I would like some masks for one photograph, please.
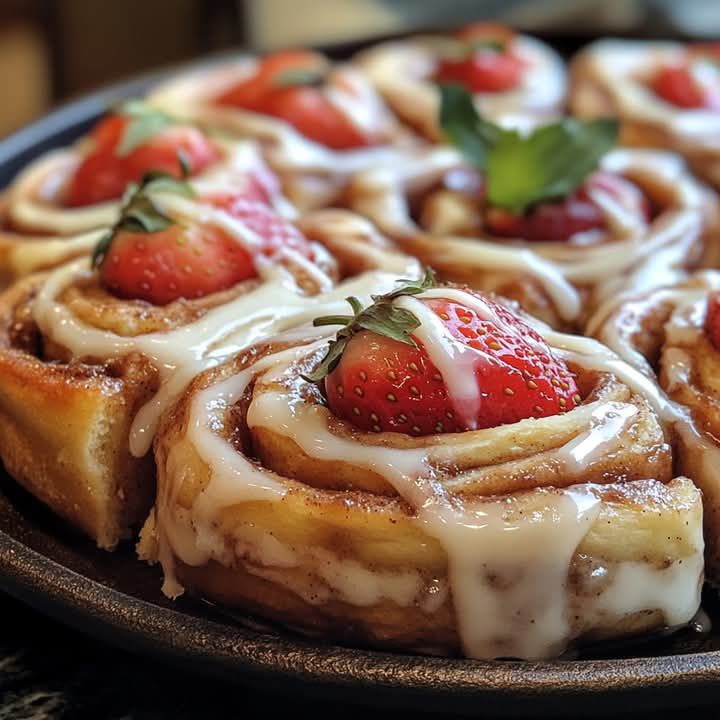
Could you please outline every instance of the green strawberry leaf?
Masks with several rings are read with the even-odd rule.
[[[476,51],[480,50],[489,51],[500,53],[504,52],[506,48],[506,43],[498,39],[485,38],[472,41],[473,40],[467,42],[468,54],[471,55]]]
[[[126,156],[150,138],[169,125],[173,123],[173,119],[167,114],[153,108],[138,100],[132,100],[122,104],[116,109],[117,113],[127,116],[129,120],[126,126],[121,139],[115,151],[116,156]]]
[[[92,255],[91,267],[99,267],[103,262],[118,230],[151,233],[163,231],[177,222],[156,206],[150,194],[160,192],[173,193],[192,198],[195,194],[193,188],[186,182],[179,180],[161,171],[151,171],[144,174],[141,182],[128,185],[124,194],[119,218],[113,226],[99,241]]]
[[[320,69],[299,67],[286,70],[275,75],[272,80],[272,86],[279,88],[284,88],[298,86],[304,86],[319,87],[324,83],[326,75],[325,71]]]
[[[591,120],[580,120],[569,118],[537,128],[526,136],[514,130],[506,130],[484,120],[477,113],[470,94],[459,85],[441,85],[440,124],[448,141],[459,149],[468,162],[486,173],[488,202],[493,206],[521,212],[540,202],[565,196],[573,192],[598,165],[599,161],[617,142],[619,124],[615,119],[602,118]]]
[[[338,315],[316,318],[312,324],[316,327],[330,325],[342,325],[334,340],[329,341],[327,353],[315,369],[303,378],[309,382],[319,382],[336,368],[348,343],[354,334],[362,330],[367,330],[417,348],[417,345],[411,334],[421,323],[412,312],[393,306],[393,300],[404,295],[416,295],[434,286],[434,275],[428,267],[423,278],[419,280],[400,280],[405,284],[396,290],[384,295],[372,296],[373,302],[370,306],[364,309],[358,299],[354,297],[346,298],[353,311],[353,316]]]
[[[97,267],[101,265],[113,240],[114,234],[113,230],[108,230],[100,239],[94,249],[91,259],[91,267]]]

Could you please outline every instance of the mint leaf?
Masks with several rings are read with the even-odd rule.
[[[459,85],[441,84],[440,124],[448,141],[459,149],[468,162],[486,174],[488,202],[493,206],[520,212],[537,203],[565,196],[574,191],[597,166],[601,158],[616,145],[619,125],[615,119],[603,118],[585,121],[569,118],[537,128],[525,137],[516,130],[507,130],[482,119],[476,111],[471,95]]]
[[[497,141],[503,130],[497,126],[482,119],[476,111],[472,97],[461,85],[449,83],[440,83],[439,87],[441,99],[439,122],[445,136],[449,143],[458,148],[471,165],[484,170],[487,160],[487,156],[491,148]]]
[[[492,206],[519,212],[542,201],[564,197],[574,191],[597,166],[600,160],[616,143],[618,132],[618,121],[611,119],[600,119],[585,121],[568,118],[559,122],[540,127],[525,138],[516,131],[503,131],[488,154],[486,170],[487,176],[487,199]]]
[[[121,157],[129,154],[151,137],[172,123],[172,118],[164,112],[155,109],[138,100],[131,100],[121,105],[116,109],[117,113],[127,116],[129,121],[125,128],[123,135],[115,151],[116,155]]]

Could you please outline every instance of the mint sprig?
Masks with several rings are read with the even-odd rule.
[[[152,233],[164,230],[177,222],[154,204],[151,195],[159,192],[172,193],[192,198],[195,194],[191,186],[183,180],[178,180],[165,172],[152,171],[145,174],[140,183],[129,184],[122,199],[122,206],[118,220],[109,231],[102,236],[95,247],[91,260],[92,267],[99,267],[104,260],[115,236],[121,230],[136,233]]]
[[[342,325],[334,340],[329,341],[327,353],[312,373],[303,376],[308,382],[319,382],[336,368],[351,338],[363,329],[414,347],[418,346],[410,334],[421,324],[413,312],[393,306],[393,300],[404,295],[410,296],[419,294],[435,285],[434,273],[428,267],[423,278],[419,280],[400,280],[405,284],[388,294],[372,296],[373,303],[365,309],[356,297],[350,297],[346,299],[353,311],[353,315],[339,315],[316,318],[313,322],[314,326]]]
[[[540,202],[563,197],[574,191],[597,166],[600,160],[617,142],[619,125],[617,120],[606,118],[583,120],[568,118],[537,128],[525,136],[515,130],[507,130],[485,120],[477,113],[471,96],[463,87],[453,84],[441,84],[440,124],[448,141],[459,149],[468,162],[486,174],[488,202],[493,206],[519,213]]]

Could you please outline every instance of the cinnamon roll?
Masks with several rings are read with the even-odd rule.
[[[512,32],[509,28],[494,23],[474,23],[454,35],[437,35],[419,36],[378,44],[361,53],[355,60],[367,74],[390,106],[404,122],[434,142],[440,140],[443,134],[438,123],[439,96],[434,82],[458,82],[472,93],[477,108],[485,117],[501,124],[526,128],[561,113],[565,103],[567,80],[563,61],[555,50],[536,38]]]
[[[376,647],[485,658],[541,658],[557,656],[574,644],[683,625],[696,613],[702,581],[702,509],[699,492],[687,478],[673,479],[671,453],[658,418],[645,397],[646,379],[597,342],[558,333],[519,315],[487,296],[451,287],[432,288],[427,278],[375,297],[372,306],[350,297],[352,314],[320,318],[310,325],[260,343],[199,376],[163,420],[155,442],[159,486],[155,507],[141,534],[140,556],[163,564],[165,593],[174,597],[184,590],[330,640]]]
[[[720,450],[717,439],[720,435],[720,407],[718,403],[717,367],[720,360],[720,272],[702,271],[680,284],[627,298],[620,306],[603,315],[598,315],[588,329],[646,375],[657,380],[663,392],[662,416],[672,435],[675,444],[678,470],[692,477],[702,491],[705,511],[706,564],[708,577],[716,585],[720,580]]]
[[[718,262],[718,202],[713,192],[693,178],[680,156],[657,150],[613,149],[612,123],[604,120],[594,124],[565,119],[542,127],[527,135],[506,131],[475,114],[468,96],[453,88],[443,88],[443,111],[449,139],[457,144],[466,159],[462,160],[450,150],[427,163],[409,164],[401,168],[371,170],[356,176],[347,194],[348,205],[371,220],[405,250],[436,270],[440,278],[496,292],[519,301],[526,310],[558,328],[580,330],[591,314],[606,302],[614,302],[620,293],[642,290],[681,280],[693,269]]]
[[[347,212],[323,213],[292,225],[266,204],[211,187],[202,189],[157,174],[148,176],[125,202],[121,218],[96,247],[92,267],[88,257],[73,261],[49,273],[28,276],[0,296],[0,456],[11,476],[106,549],[112,547],[145,517],[154,491],[152,462],[147,454],[161,410],[173,402],[197,373],[250,344],[313,316],[319,308],[332,310],[349,293],[369,294],[383,291],[399,276],[418,274],[415,261],[399,254],[361,219]]]
[[[262,142],[265,156],[283,181],[284,190],[292,202],[303,211],[332,205],[354,173],[371,167],[393,167],[431,152],[415,135],[399,125],[361,70],[346,63],[334,65],[322,55],[306,51],[276,53],[263,58],[245,57],[179,76],[149,95],[148,103],[172,115],[243,138],[250,137]]]
[[[720,46],[713,44],[605,39],[594,42],[577,55],[571,65],[570,107],[579,117],[616,116],[621,120],[623,142],[629,145],[668,148],[682,153],[696,172],[714,185],[720,188],[720,145],[717,138],[720,132],[720,72],[718,68]]]
[[[269,204],[284,215],[293,216],[294,210],[280,192],[279,181],[265,164],[255,144],[211,137],[195,128],[174,123],[171,118],[151,110],[138,101],[132,101],[98,122],[91,134],[70,148],[53,151],[34,161],[19,175],[4,193],[0,207],[0,283],[5,284],[30,272],[48,269],[72,258],[90,254],[97,243],[101,230],[114,225],[122,206],[122,197],[129,184],[139,182],[146,171],[163,171],[175,177],[185,177],[199,193],[227,191]]]
[[[245,185],[248,196],[274,204],[280,194],[276,182],[251,143],[238,143],[211,137],[194,127],[177,123],[170,117],[153,110],[139,101],[131,101],[98,122],[93,131],[70,148],[53,151],[40,157],[23,170],[4,194],[1,219],[5,227],[23,234],[39,234],[72,235],[102,227],[110,227],[116,220],[127,184],[140,181],[144,173],[152,170],[163,171],[177,178],[189,177],[202,182],[234,184],[237,192]]]

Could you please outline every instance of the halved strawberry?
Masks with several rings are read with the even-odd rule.
[[[104,118],[92,132],[93,148],[84,158],[72,177],[66,190],[64,201],[68,207],[78,207],[120,198],[128,184],[140,181],[143,175],[150,170],[161,171],[180,179],[186,172],[191,175],[198,173],[220,158],[220,153],[212,142],[197,128],[167,123],[156,123],[159,129],[127,152],[122,152],[122,145],[130,124],[135,121],[129,115],[115,114]]]
[[[272,257],[287,250],[297,252],[313,260],[312,247],[300,232],[262,202],[252,201],[243,196],[224,195],[204,198],[203,201],[225,210],[244,224],[260,242],[250,250],[228,232],[211,223],[176,222],[156,207],[150,193],[154,191],[192,193],[190,187],[166,177],[152,175],[135,191],[124,205],[122,216],[110,234],[103,239],[95,254],[94,263],[99,269],[101,281],[116,296],[131,299],[141,299],[157,305],[164,305],[180,298],[193,299],[219,291],[258,275],[256,263],[258,256]]]
[[[489,208],[486,213],[486,226],[491,233],[503,237],[514,237],[529,241],[544,242],[567,241],[577,234],[594,230],[606,230],[605,214],[593,197],[593,192],[599,190],[609,195],[644,222],[650,218],[650,206],[647,199],[638,187],[621,176],[603,171],[596,171],[576,190],[564,199],[540,204],[524,214],[517,214],[503,209]]]
[[[711,293],[708,299],[706,318],[704,327],[710,341],[716,350],[720,350],[720,291],[716,291]]]
[[[100,276],[103,283],[112,293],[122,298],[141,299],[156,305],[164,305],[180,298],[198,298],[227,288],[241,281],[255,276],[256,272],[252,256],[234,239],[215,226],[203,225],[182,226],[175,224],[166,229],[151,233],[121,230],[116,233],[100,267]]]
[[[410,284],[391,294],[377,298],[369,308],[362,310],[355,299],[350,299],[355,313],[331,344],[328,355],[310,379],[323,378],[328,405],[334,414],[364,431],[396,431],[416,436],[494,427],[532,417],[547,417],[573,408],[581,401],[574,376],[537,333],[517,316],[488,297],[472,292],[498,322],[481,318],[472,307],[451,299],[422,297],[430,282],[427,276],[423,282]],[[420,322],[410,311],[392,305],[395,298],[413,294],[439,318],[456,343],[472,352],[470,370],[466,361],[457,367],[457,373],[472,372],[476,386],[472,398],[453,396],[454,381],[443,376],[415,333]],[[337,323],[342,317],[316,320],[317,325]]]
[[[654,93],[667,102],[677,107],[687,109],[703,109],[720,110],[720,74],[717,69],[718,55],[718,50],[712,46],[708,46],[707,56],[703,56],[702,51],[697,49],[694,53],[696,59],[682,64],[671,65],[661,68],[652,79],[651,86]]]
[[[273,54],[263,58],[254,74],[249,78],[232,87],[217,98],[218,104],[237,107],[283,119],[298,130],[302,135],[328,147],[339,150],[363,147],[373,143],[373,139],[358,128],[331,102],[327,94],[328,62],[318,53],[292,51]]]

